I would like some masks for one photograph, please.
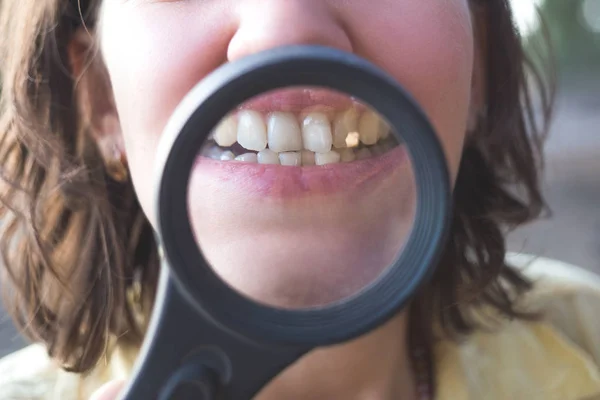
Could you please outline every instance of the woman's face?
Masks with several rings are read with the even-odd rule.
[[[354,127],[370,126],[361,113],[352,114],[353,102],[317,91],[294,91],[246,106],[246,111],[235,114],[231,130],[218,138],[216,159],[200,157],[191,177],[190,213],[195,232],[216,271],[247,294],[264,301],[284,306],[313,305],[350,292],[370,279],[395,255],[411,225],[415,202],[411,169],[400,145],[381,155],[363,153],[365,159],[310,167],[313,157],[319,163],[334,162],[343,151],[327,141],[335,142],[336,118],[346,116]],[[99,34],[102,54],[109,73],[131,174],[138,197],[147,215],[152,219],[154,191],[152,172],[156,149],[163,130],[174,109],[192,87],[220,65],[263,50],[286,45],[319,44],[354,53],[380,66],[407,88],[424,109],[436,129],[445,151],[452,175],[456,175],[466,129],[472,84],[474,42],[468,0],[222,0],[216,1],[104,0]],[[267,152],[258,153],[262,160],[305,164],[297,166],[256,164],[256,155],[246,156],[246,162],[219,159],[233,139],[238,141],[236,154],[258,152],[266,146],[286,155]],[[356,151],[343,157],[359,157]]]

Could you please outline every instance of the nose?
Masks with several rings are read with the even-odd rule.
[[[238,11],[239,25],[228,46],[228,60],[232,61],[251,54],[277,47],[288,45],[321,45],[352,52],[352,44],[349,36],[345,30],[341,21],[328,0],[247,0],[238,2]]]

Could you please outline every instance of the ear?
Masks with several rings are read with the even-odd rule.
[[[125,182],[128,178],[127,163],[121,128],[108,73],[101,58],[97,53],[94,38],[91,33],[80,27],[73,36],[68,45],[68,54],[70,66],[75,80],[74,88],[76,100],[80,114],[80,118],[86,131],[90,134],[91,138],[96,144],[101,155],[108,175],[118,182]]]
[[[487,72],[486,68],[487,52],[487,28],[485,18],[486,9],[475,6],[472,12],[473,23],[474,45],[473,72],[471,87],[471,95],[467,127],[467,132],[472,133],[477,129],[481,119],[486,115],[487,91]]]

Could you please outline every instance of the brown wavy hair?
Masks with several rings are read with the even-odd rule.
[[[67,46],[83,17],[87,28],[93,31],[99,1],[92,1],[83,14],[70,0],[2,0],[0,15],[2,94],[0,106],[0,190],[1,247],[4,294],[15,321],[31,339],[45,343],[51,355],[70,371],[83,372],[93,369],[113,337],[139,346],[145,326],[135,315],[149,313],[154,298],[158,266],[158,257],[151,228],[136,199],[131,182],[116,183],[108,174],[90,128],[89,117],[75,98],[77,80],[68,64]],[[445,337],[461,338],[479,327],[473,310],[492,309],[509,318],[530,318],[515,307],[516,298],[532,286],[522,275],[506,264],[505,232],[540,216],[546,208],[540,189],[542,146],[553,104],[553,71],[537,69],[525,52],[514,24],[508,0],[471,0],[481,52],[485,111],[480,114],[475,130],[468,135],[454,193],[455,199],[451,234],[441,262],[431,282],[418,294],[411,309],[410,338],[424,338],[431,345],[435,326],[440,326]],[[141,302],[132,301],[127,293],[136,293]],[[90,63],[95,50],[90,49]]]

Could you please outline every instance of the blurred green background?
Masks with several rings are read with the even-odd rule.
[[[544,181],[544,190],[553,213],[551,217],[520,229],[509,237],[509,246],[512,250],[538,254],[569,262],[600,273],[600,0],[512,0],[516,20],[528,50],[536,54],[544,37],[550,36],[554,61],[557,69],[557,99],[555,113],[545,150],[546,166]],[[540,23],[536,6],[544,21]]]

